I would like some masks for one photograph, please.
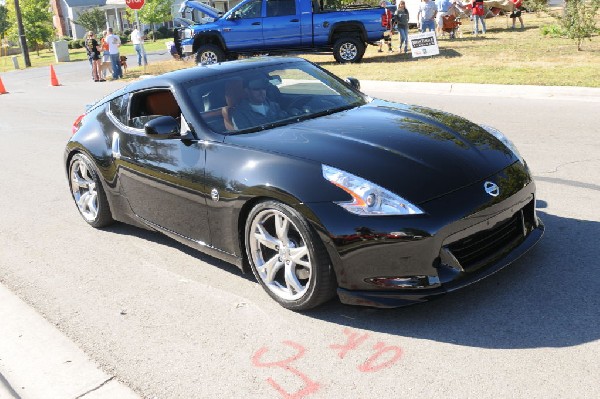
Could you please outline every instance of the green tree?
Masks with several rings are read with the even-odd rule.
[[[81,12],[77,18],[74,22],[79,25],[85,28],[86,31],[92,31],[96,33],[100,32],[106,25],[106,17],[104,12],[98,7],[95,7]]]
[[[559,20],[562,27],[567,37],[574,40],[577,46],[578,51],[582,50],[581,46],[585,38],[591,40],[592,35],[597,32],[596,21],[596,16],[600,7],[600,0],[566,0],[563,15],[555,15]]]
[[[4,38],[10,26],[9,20],[8,17],[8,8],[0,3],[0,38]]]
[[[19,2],[26,39],[28,47],[34,46],[38,54],[40,49],[46,44],[50,42],[54,36],[54,29],[52,21],[52,13],[51,13],[48,0],[20,0]],[[8,19],[11,26],[8,31],[8,36],[14,39],[18,37],[14,7],[7,1],[8,15]]]
[[[141,23],[153,25],[151,26],[154,31],[154,25],[160,23],[172,20],[171,8],[173,4],[172,0],[145,0],[144,6],[137,12]],[[127,8],[126,12],[127,18],[131,21],[135,21],[134,11]]]

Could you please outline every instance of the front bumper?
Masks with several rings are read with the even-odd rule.
[[[444,196],[420,205],[426,214],[400,217],[362,217],[350,215],[336,204],[309,204],[314,216],[315,226],[328,250],[339,283],[338,294],[342,303],[381,307],[397,307],[425,301],[466,286],[488,276],[505,267],[522,255],[540,239],[545,228],[535,211],[535,185],[524,165],[516,163],[493,176]],[[502,194],[493,198],[483,190],[483,182],[490,180],[497,183]]]
[[[419,290],[406,290],[402,291],[394,290],[379,291],[367,290],[351,290],[343,288],[338,288],[337,292],[341,302],[346,304],[368,306],[384,308],[391,308],[411,305],[428,301],[436,298],[444,294],[463,288],[497,272],[512,263],[524,254],[540,240],[544,232],[544,225],[538,217],[537,222],[537,227],[527,235],[521,243],[515,247],[505,256],[494,263],[489,264],[472,273],[466,273],[464,272],[455,274],[453,278],[446,282],[441,282],[440,286],[435,288]]]

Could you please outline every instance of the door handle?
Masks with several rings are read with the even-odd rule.
[[[291,20],[289,21],[291,22],[299,22],[299,19],[293,19]]]
[[[253,22],[252,25],[261,25],[261,22]]]

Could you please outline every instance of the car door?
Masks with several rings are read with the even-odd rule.
[[[204,179],[205,167],[205,145],[199,140],[183,140],[179,137],[164,139],[157,139],[146,136],[142,125],[148,120],[159,115],[176,116],[184,121],[175,98],[169,89],[133,93],[127,97],[112,100],[109,106],[109,112],[115,127],[112,146],[113,156],[118,169],[117,173],[122,192],[134,213],[148,223],[202,243],[210,243],[207,215],[206,187]],[[127,113],[122,109],[127,106]],[[128,114],[127,119],[122,114]]]
[[[281,49],[299,47],[302,43],[300,18],[297,9],[296,0],[265,0],[266,4],[266,15],[263,21],[263,36],[265,48],[276,48]]]
[[[222,34],[230,51],[241,51],[262,48],[264,43],[263,38],[263,0],[252,0],[242,4],[229,15],[226,19],[222,20]]]

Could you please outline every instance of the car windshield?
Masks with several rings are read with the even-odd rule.
[[[351,87],[314,65],[306,62],[300,62],[249,68],[245,70],[193,82],[185,87],[196,112],[212,130],[219,133],[236,134],[266,129],[287,124],[296,123],[309,119],[349,109],[365,104],[366,98]]]

